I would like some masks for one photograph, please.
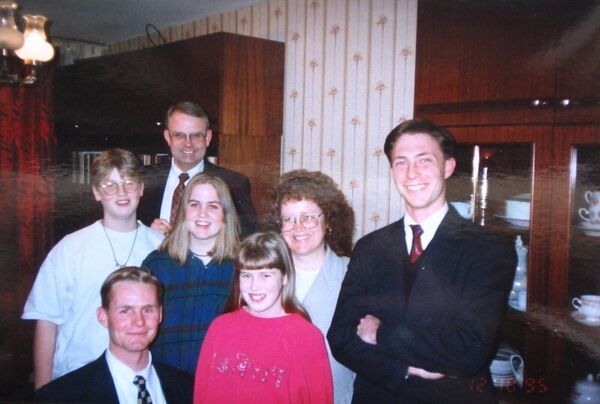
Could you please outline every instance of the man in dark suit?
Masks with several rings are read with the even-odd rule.
[[[149,167],[145,180],[144,198],[138,210],[138,217],[146,224],[150,224],[153,229],[165,234],[171,231],[171,219],[176,207],[172,206],[173,196],[180,181],[180,174],[188,174],[182,180],[186,185],[190,178],[199,173],[206,172],[222,178],[228,185],[234,201],[241,224],[243,235],[251,233],[256,229],[256,213],[250,197],[250,183],[248,178],[242,174],[213,164],[205,158],[206,152],[212,138],[212,134],[208,117],[204,110],[195,103],[183,101],[175,104],[167,111],[163,135],[170,148],[172,159],[170,165],[161,164]]]
[[[102,306],[97,309],[97,317],[99,322],[109,330],[109,346],[106,352],[96,360],[45,385],[36,391],[36,399],[41,402],[90,403],[124,403],[147,402],[149,396],[153,403],[187,403],[192,401],[193,383],[191,376],[169,366],[152,363],[148,347],[155,337],[162,318],[162,301],[163,289],[161,283],[148,270],[135,267],[124,267],[113,272],[104,282],[101,289]]]
[[[391,165],[391,172],[397,188],[405,202],[405,214],[402,219],[364,237],[356,244],[340,294],[328,337],[333,354],[339,362],[357,373],[353,403],[413,403],[480,402],[493,401],[493,387],[488,367],[497,345],[497,339],[516,265],[516,255],[510,242],[462,218],[446,202],[446,179],[452,175],[455,167],[455,139],[448,131],[425,120],[414,119],[405,122],[393,129],[386,139],[384,149]]]

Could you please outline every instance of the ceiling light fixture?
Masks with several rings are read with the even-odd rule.
[[[32,85],[38,81],[38,69],[40,64],[50,61],[54,55],[54,48],[47,40],[45,31],[46,17],[39,15],[23,15],[25,26],[24,32],[19,31],[16,21],[15,16],[18,7],[17,3],[11,0],[0,0],[0,85]]]

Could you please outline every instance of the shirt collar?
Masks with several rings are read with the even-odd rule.
[[[108,348],[106,351],[106,359],[109,367],[112,373],[122,375],[125,380],[129,380],[133,381],[136,375],[142,376],[148,380],[150,371],[152,364],[152,357],[150,351],[148,351],[148,363],[145,368],[135,371],[115,357]]]
[[[434,213],[420,223],[418,223],[406,212],[404,216],[404,229],[407,236],[407,242],[412,240],[412,231],[409,225],[416,224],[420,224],[423,230],[423,234],[421,238],[423,248],[425,249],[434,236],[439,226],[447,213],[449,209],[448,204],[444,202],[444,205]]]
[[[186,172],[187,172],[190,178],[199,173],[204,171],[204,159],[201,159],[199,163]],[[180,174],[184,172],[176,165],[173,158],[171,160],[171,173],[175,174],[175,177],[178,178]]]

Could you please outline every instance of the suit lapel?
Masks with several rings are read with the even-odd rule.
[[[95,397],[102,401],[106,400],[107,403],[118,403],[119,401],[115,385],[106,360],[106,352],[101,357],[96,360],[94,366],[94,375],[93,379],[95,382],[88,387],[91,396]]]
[[[425,253],[417,263],[418,266],[407,309],[407,321],[425,324],[436,319],[430,319],[430,312],[436,312],[435,306],[444,305],[444,300],[451,299],[454,292],[453,278],[460,258],[462,254],[462,240],[466,231],[464,222],[453,211],[449,210],[426,249]],[[409,263],[407,257],[405,262]]]

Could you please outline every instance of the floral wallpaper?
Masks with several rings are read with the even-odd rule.
[[[144,36],[108,45],[108,54],[144,48],[160,42],[160,34],[169,42],[222,31],[286,42],[284,118],[281,165],[283,172],[299,168],[324,171],[338,182],[353,206],[357,217],[356,238],[398,219],[403,213],[403,205],[390,178],[388,161],[383,152],[384,139],[391,128],[413,115],[417,0],[268,0],[253,6],[193,21]]]

